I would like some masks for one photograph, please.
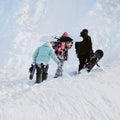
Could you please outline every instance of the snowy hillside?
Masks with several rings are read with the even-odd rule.
[[[120,46],[120,13],[120,0],[74,0],[60,0],[62,1],[54,0],[7,0],[0,0],[0,27],[1,25],[0,32],[0,53],[1,57],[0,61],[1,65],[0,74],[0,120],[119,120],[120,118],[120,93],[119,95],[120,87],[120,52],[119,54]],[[93,49],[95,50],[99,48],[104,50],[104,57],[99,63],[101,67],[100,68],[96,67],[89,74],[84,70],[82,70],[80,75],[73,75],[78,68],[78,60],[75,53],[74,45],[73,43],[73,48],[69,52],[69,60],[65,63],[64,68],[64,72],[63,77],[55,79],[53,77],[55,73],[57,65],[51,60],[50,63],[48,80],[38,85],[34,84],[35,78],[31,81],[28,78],[29,73],[28,70],[32,61],[32,55],[35,48],[42,44],[46,41],[50,41],[54,40],[51,36],[60,36],[66,30],[75,41],[80,41],[79,32],[84,28],[88,28],[89,32],[93,42]]]

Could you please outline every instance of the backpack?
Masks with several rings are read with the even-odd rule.
[[[80,55],[86,55],[84,54],[88,53],[88,48],[85,42],[75,42],[75,45],[76,53]]]

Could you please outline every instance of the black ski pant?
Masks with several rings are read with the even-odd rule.
[[[36,83],[40,83],[47,79],[48,75],[48,71],[49,65],[45,65],[42,63],[40,64],[36,64],[36,71],[37,69],[36,76]]]
[[[81,69],[83,69],[86,63],[86,62],[90,61],[90,55],[88,54],[84,55],[81,55],[77,58],[79,58],[79,66],[78,70],[80,73]]]

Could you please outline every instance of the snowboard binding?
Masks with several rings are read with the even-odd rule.
[[[98,63],[101,59],[102,58],[104,53],[103,52],[103,51],[99,49],[95,51],[95,54],[94,52],[90,58],[90,61],[86,63],[85,67],[88,72],[90,72],[96,64],[99,68],[101,66],[99,65],[98,64]]]

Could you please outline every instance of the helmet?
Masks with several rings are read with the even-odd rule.
[[[68,33],[66,32],[64,32],[62,36],[63,37],[69,37]]]

